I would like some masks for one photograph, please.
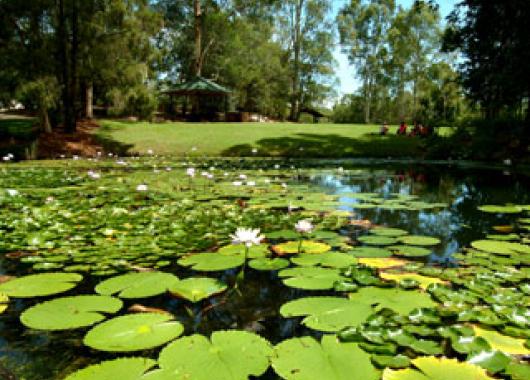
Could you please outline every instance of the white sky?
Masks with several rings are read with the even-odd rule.
[[[340,82],[338,90],[340,96],[344,94],[351,93],[355,91],[359,87],[360,83],[355,75],[355,68],[349,65],[346,55],[342,54],[340,50],[340,46],[337,45],[334,51],[334,56],[337,62],[336,74]],[[437,2],[440,6],[440,11],[443,18],[445,18],[453,9],[455,4],[457,4],[460,0],[438,0]],[[333,18],[337,14],[339,9],[345,4],[349,2],[349,0],[333,0]],[[397,4],[405,7],[409,7],[413,4],[414,0],[397,0]]]

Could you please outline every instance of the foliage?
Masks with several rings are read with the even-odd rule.
[[[67,291],[75,287],[80,280],[84,277],[75,273],[45,273],[43,274],[39,274],[29,275],[13,279],[4,283],[0,284],[0,291],[11,297],[20,298],[29,298],[41,296],[46,296]]]
[[[154,296],[164,293],[175,283],[178,282],[178,278],[172,274],[159,272],[142,272],[140,273],[130,273],[110,278],[99,283],[95,288],[96,292],[103,295],[116,295],[121,298],[142,298]]]
[[[122,358],[113,360],[107,361],[92,365],[77,371],[67,377],[65,380],[94,380],[98,379],[103,380],[111,380],[115,379],[130,380],[139,380],[142,378],[146,371],[155,366],[156,362],[154,360],[146,358]]]

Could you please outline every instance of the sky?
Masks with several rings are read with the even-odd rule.
[[[339,96],[345,94],[354,92],[360,85],[359,81],[355,76],[355,68],[349,65],[347,56],[340,51],[340,46],[337,46],[334,50],[334,56],[337,63],[337,67],[336,74],[340,82],[340,84],[338,88]],[[443,19],[452,11],[454,7],[460,0],[438,0],[437,2],[439,5],[441,14]],[[349,2],[349,0],[333,0],[333,14],[336,15],[338,11],[345,3]],[[397,4],[405,8],[409,7],[413,4],[414,0],[397,0]]]

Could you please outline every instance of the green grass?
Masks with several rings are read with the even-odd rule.
[[[25,139],[35,137],[32,129],[35,122],[35,120],[30,118],[12,118],[14,119],[6,118],[0,118],[0,136],[9,137],[21,138]]]
[[[96,134],[107,150],[119,153],[139,153],[144,154],[150,149],[159,154],[180,156],[189,154],[211,156],[253,156],[252,149],[258,149],[257,156],[289,157],[324,157],[335,158],[358,157],[414,157],[421,154],[422,139],[395,136],[396,126],[391,127],[389,135],[383,137],[378,135],[379,125],[332,124],[255,123],[163,123],[123,122],[104,120]]]

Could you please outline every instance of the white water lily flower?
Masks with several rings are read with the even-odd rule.
[[[308,220],[299,220],[294,226],[296,231],[300,233],[309,233],[313,231],[314,227],[314,225]]]
[[[206,178],[212,180],[214,177],[214,175],[210,173],[208,173],[206,177],[208,177]]]
[[[233,184],[231,185],[238,186],[242,186],[243,182],[241,181],[235,181],[231,183]]]
[[[281,183],[282,188],[286,189],[288,186],[286,183]]]
[[[274,167],[275,169],[279,169],[280,167],[280,165],[279,164],[275,164]]]
[[[195,168],[189,167],[188,169],[187,167],[186,174],[190,177],[194,177],[195,175]]]
[[[148,186],[145,184],[139,184],[136,188],[137,192],[138,191],[144,192],[148,190]]]
[[[196,148],[195,146],[191,148],[191,151],[197,151],[197,146]]]
[[[240,173],[239,178],[244,180],[248,178],[247,177],[245,174],[241,174]]]
[[[93,179],[97,179],[101,178],[101,174],[93,171],[91,170],[90,169],[87,173],[88,176]]]
[[[256,184],[256,182],[254,181],[249,181],[245,184],[248,186],[255,186]]]
[[[243,244],[248,247],[255,245],[259,245],[261,241],[265,238],[264,235],[260,235],[260,229],[254,229],[238,228],[234,234],[230,235],[233,244]]]
[[[16,196],[20,193],[17,190],[13,189],[7,189],[6,192],[7,192],[9,196]]]
[[[152,155],[154,154],[154,151],[152,149],[148,149],[147,152],[147,154]]]
[[[258,150],[255,148],[253,148],[252,151],[253,154],[257,154]]]

